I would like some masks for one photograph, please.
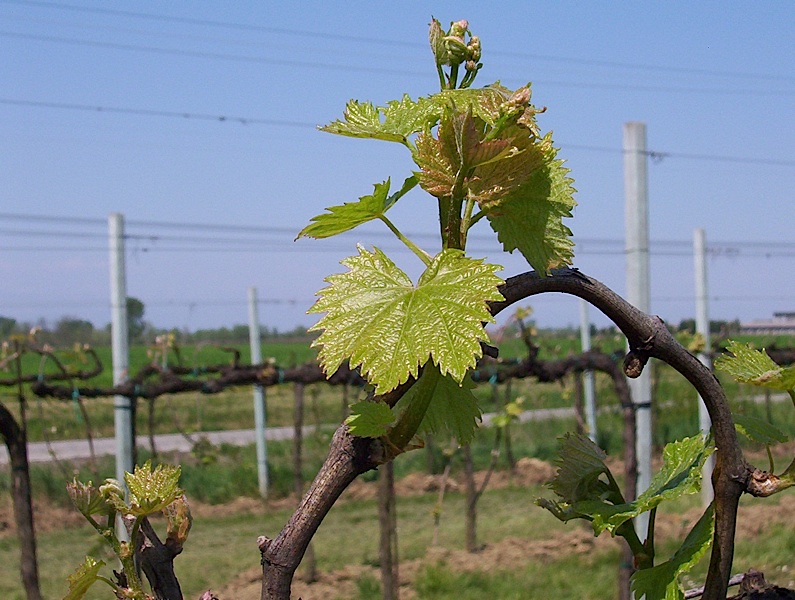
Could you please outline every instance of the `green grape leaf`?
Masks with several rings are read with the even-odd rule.
[[[395,421],[395,414],[391,408],[383,402],[362,401],[352,405],[350,408],[351,414],[346,418],[345,422],[348,426],[350,433],[358,437],[377,438],[386,434]]]
[[[715,359],[715,367],[725,372],[740,382],[783,391],[789,391],[795,389],[795,367],[782,367],[775,363],[765,352],[754,349],[749,345],[745,345],[735,341],[729,341],[728,350],[733,356],[724,354]]]
[[[146,516],[163,510],[175,500],[183,495],[183,491],[178,485],[181,467],[168,465],[159,465],[152,470],[151,461],[147,461],[144,465],[135,467],[134,473],[125,473],[125,480],[129,493],[129,513],[136,516]]]
[[[362,224],[383,216],[389,208],[417,184],[417,179],[414,175],[406,179],[401,189],[389,196],[390,179],[375,185],[373,194],[360,197],[359,201],[336,206],[328,207],[327,212],[312,218],[312,222],[299,232],[296,239],[301,237],[326,238],[348,231]]]
[[[390,435],[390,440],[398,447],[405,446],[416,433],[424,432],[437,433],[444,432],[454,436],[462,446],[471,440],[482,416],[472,389],[476,386],[467,376],[460,385],[449,375],[441,375],[438,366],[430,361],[424,365],[419,379],[396,404],[395,410],[400,412],[399,424]]]
[[[348,272],[329,276],[326,280],[330,285],[319,292],[319,298],[309,313],[327,313],[310,331],[323,330],[312,346],[320,346],[319,359],[326,373],[332,374],[348,358],[352,367],[361,365],[363,375],[376,387],[376,393],[381,394],[418,375],[419,367],[432,358],[442,374],[450,374],[458,383],[483,353],[479,342],[489,340],[482,323],[493,321],[486,302],[502,299],[498,287],[503,281],[493,273],[501,267],[466,257],[460,250],[446,249],[436,255],[416,285],[377,247],[372,253],[360,246],[359,255],[345,259],[342,264],[349,268]]]
[[[711,545],[714,527],[713,506],[710,505],[688,534],[681,546],[668,561],[647,569],[638,570],[632,575],[631,586],[636,598],[640,598],[645,596],[646,600],[684,600],[685,596],[679,584],[678,579],[681,574],[690,570],[704,555]]]
[[[84,597],[88,590],[98,579],[98,571],[105,565],[104,561],[98,561],[91,557],[86,557],[84,562],[71,574],[67,578],[69,586],[67,595],[62,600],[80,600]]]
[[[399,101],[391,101],[384,107],[377,107],[370,102],[349,101],[344,112],[344,121],[337,120],[328,125],[320,127],[321,131],[353,137],[377,139],[407,144],[409,136],[430,127],[438,119],[439,109],[426,99],[421,98],[415,103],[407,94]]]
[[[529,172],[529,176],[516,187],[510,188],[493,186],[476,194],[505,251],[512,252],[518,249],[528,262],[538,273],[545,274],[550,269],[570,264],[573,257],[572,231],[563,223],[563,218],[572,216],[572,211],[576,203],[573,198],[574,190],[568,169],[563,167],[563,161],[555,158],[557,151],[550,145],[544,148],[542,157],[537,149],[527,149],[516,157],[490,165],[494,170],[505,167],[507,163],[514,161],[518,164],[537,163]],[[490,181],[485,174],[480,177],[484,181]]]
[[[492,127],[496,127],[499,131],[504,124],[518,122],[535,134],[537,134],[534,121],[534,115],[544,111],[536,109],[529,104],[530,98],[530,83],[514,92],[497,82],[482,88],[473,88],[450,90],[445,90],[432,96],[428,100],[436,109],[439,115],[452,108],[461,112],[470,112],[476,117]]]
[[[573,504],[583,500],[601,497],[606,491],[610,491],[612,499],[617,502],[624,502],[618,489],[609,490],[611,477],[609,469],[604,462],[607,454],[586,436],[574,433],[567,433],[561,440],[561,444],[556,462],[558,469],[555,479],[549,484],[551,489],[568,504]]]
[[[445,375],[439,379],[433,396],[420,427],[422,431],[433,433],[447,433],[455,437],[460,445],[465,445],[471,441],[479,423],[482,419],[482,414],[472,390],[476,387],[469,377],[465,377],[461,383],[456,382],[450,375]]]
[[[606,529],[613,534],[626,521],[654,508],[664,500],[671,500],[686,494],[699,492],[701,484],[701,468],[708,457],[715,449],[701,434],[667,444],[663,451],[663,467],[653,476],[648,489],[639,495],[637,500],[628,503],[611,505],[596,499],[591,499],[573,503],[573,508],[578,512],[589,515],[593,521],[592,525],[597,535]]]
[[[787,442],[789,438],[787,434],[768,422],[758,418],[746,415],[738,414],[732,414],[736,430],[750,440],[767,445],[772,445],[779,443]]]

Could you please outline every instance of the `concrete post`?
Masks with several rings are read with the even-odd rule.
[[[129,356],[124,229],[124,218],[122,214],[112,213],[108,219],[109,235],[110,288],[112,364],[113,384],[117,385],[125,382],[129,375]],[[114,397],[114,421],[116,452],[116,478],[126,490],[124,473],[134,471],[133,399],[118,395]],[[128,539],[126,529],[119,518],[116,525],[117,535],[122,540]]]
[[[625,187],[625,213],[627,300],[642,312],[650,312],[648,196],[646,126],[640,122],[630,122],[624,124],[623,137]],[[637,492],[641,493],[648,488],[651,478],[652,425],[651,414],[651,378],[652,365],[648,364],[639,378],[630,381],[631,394],[636,408],[637,438],[636,444],[638,464]],[[645,539],[649,513],[645,513],[635,520],[640,539]]]
[[[127,381],[129,366],[129,348],[128,341],[124,225],[124,215],[117,213],[109,215],[110,286],[111,315],[112,360],[113,380],[114,386]],[[116,396],[114,402],[114,417],[116,448],[116,477],[123,485],[125,472],[133,471],[133,447],[132,400],[124,396]]]
[[[710,331],[708,309],[708,285],[706,259],[706,241],[704,229],[699,228],[694,230],[693,246],[694,254],[695,285],[696,299],[696,333],[700,334],[704,343],[704,350],[697,355],[699,359],[707,368],[712,369]],[[702,470],[702,503],[706,508],[712,501],[714,496],[711,479],[714,468],[714,455],[707,460]],[[699,396],[699,424],[701,432],[708,435],[711,426],[711,419],[703,401]]]
[[[265,499],[268,495],[268,476],[266,430],[266,408],[265,393],[263,387],[259,385],[253,385],[254,415],[255,419],[257,464],[258,470],[258,479],[260,495]],[[258,306],[257,291],[256,287],[249,287],[248,292],[249,318],[249,331],[251,355],[251,364],[258,364],[262,363],[261,348],[261,338],[258,314]]]
[[[597,438],[596,405],[595,398],[595,379],[593,370],[588,370],[583,373],[583,381],[584,399],[586,423],[589,438],[595,443]],[[583,299],[580,299],[581,341],[581,348],[583,353],[591,350],[591,324],[589,316],[589,303]]]

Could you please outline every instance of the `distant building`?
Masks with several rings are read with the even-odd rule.
[[[795,335],[795,312],[776,312],[772,319],[762,320],[756,320],[741,324],[741,333],[750,334],[781,335]]]

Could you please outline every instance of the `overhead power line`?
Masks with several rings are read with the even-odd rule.
[[[317,129],[317,125],[309,122],[216,114],[121,107],[114,107],[71,103],[49,102],[7,98],[0,98],[0,104],[37,108],[46,108],[72,110],[91,113],[124,114],[143,116],[188,119],[247,125],[257,125],[280,126]],[[747,157],[649,150],[644,153],[657,162],[671,158],[693,160],[774,166],[795,166],[795,160],[761,157]],[[568,149],[622,154],[626,151],[617,147],[612,147],[558,143],[562,149]]]
[[[422,77],[425,73],[388,67],[381,65],[372,67],[321,62],[316,60],[306,61],[227,53],[209,52],[179,48],[169,48],[113,42],[109,42],[7,31],[0,31],[0,36],[46,42],[100,48],[210,59],[327,70]],[[579,88],[614,89],[629,91],[659,93],[695,93],[736,95],[736,88],[718,88],[688,87],[664,85],[613,84],[604,82],[552,81],[536,80],[535,85],[574,87]],[[745,95],[782,96],[795,96],[795,90],[749,89],[743,90]]]
[[[395,46],[427,49],[427,44],[396,39],[342,34],[330,31],[312,31],[262,25],[253,23],[244,23],[125,10],[102,7],[90,7],[61,3],[33,0],[1,0],[7,4],[17,4],[64,11],[99,14],[152,21],[157,21],[241,31],[261,32],[292,36],[386,46]],[[493,50],[492,55],[514,58],[622,69],[704,75],[723,77],[774,81],[795,81],[795,77],[791,77],[767,73],[729,71],[667,65],[647,64],[604,60],[596,58],[588,58]]]
[[[187,230],[213,232],[256,234],[269,235],[287,235],[292,239],[301,228],[297,226],[266,226],[192,222],[125,219],[128,239],[154,241],[184,241],[233,242],[260,243],[274,240],[261,238],[229,238],[185,236],[183,232]],[[82,225],[107,227],[109,221],[101,218],[79,217],[0,212],[0,221],[19,221],[38,224],[43,223]],[[709,245],[714,248],[738,247],[763,251],[773,249],[791,251],[795,252],[795,242],[756,240],[712,240]],[[621,238],[593,238],[574,236],[573,240],[578,246],[591,245],[620,247],[623,251],[625,240]],[[650,241],[651,245],[670,251],[678,249],[692,250],[692,240],[682,239],[655,239]],[[26,233],[50,236],[75,237],[75,229],[61,227],[57,229],[38,230]],[[412,238],[425,239],[438,239],[438,233],[418,232],[407,231],[406,235]],[[367,237],[383,237],[394,239],[393,234],[385,230],[367,231]],[[467,237],[472,242],[493,241],[495,236],[472,234]],[[138,229],[171,229],[180,232],[168,234],[141,232]],[[341,235],[357,235],[353,231]],[[99,237],[94,231],[88,235]],[[0,230],[1,233],[12,230]]]
[[[126,114],[140,116],[162,117],[237,123],[245,125],[251,124],[309,128],[316,128],[316,125],[306,122],[293,121],[280,119],[255,118],[227,115],[186,112],[187,111],[175,111],[90,105],[71,103],[33,101],[4,98],[0,98],[0,104],[42,108],[65,109],[86,112]]]
[[[236,54],[198,51],[185,49],[167,48],[110,42],[102,42],[90,40],[4,31],[0,31],[0,36],[97,48],[103,48],[190,57],[285,66],[318,69],[359,72],[377,74],[406,75],[414,77],[423,75],[417,72],[397,69],[380,66],[372,67],[326,63],[318,61],[303,61]]]

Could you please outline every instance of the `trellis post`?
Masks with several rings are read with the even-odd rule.
[[[596,404],[595,399],[595,378],[593,370],[587,370],[582,373],[586,424],[589,438],[595,443],[597,439]],[[589,316],[589,303],[585,300],[580,298],[581,342],[581,348],[583,353],[588,352],[591,348],[591,324]]]
[[[694,232],[693,244],[694,254],[695,285],[696,299],[696,333],[702,337],[704,348],[698,355],[699,360],[708,368],[712,368],[710,331],[708,309],[708,288],[706,258],[706,237],[704,228],[696,228]],[[712,473],[714,468],[714,455],[708,458],[702,469],[702,505],[707,506],[712,502],[714,494],[711,482]],[[708,434],[711,427],[711,420],[703,400],[699,395],[699,426],[703,434]]]
[[[111,213],[109,217],[109,245],[112,369],[114,386],[124,383],[129,377],[129,350],[127,308],[126,273],[125,265],[124,216],[119,213]],[[114,422],[116,453],[116,478],[124,487],[125,483],[124,474],[134,470],[134,454],[133,399],[117,394],[114,398]],[[126,538],[126,531],[123,526],[117,526],[118,534]]]
[[[623,141],[625,188],[625,236],[627,299],[634,306],[645,313],[650,313],[648,193],[646,131],[645,122],[629,122],[624,124]],[[651,478],[652,428],[651,399],[652,364],[647,364],[638,378],[630,380],[631,393],[636,413],[636,445],[638,468],[637,489],[638,495],[648,488]],[[648,522],[648,513],[643,513],[636,520],[636,527],[641,539],[645,538]]]
[[[253,395],[256,437],[256,447],[259,490],[261,497],[268,498],[268,477],[266,431],[266,408],[265,393],[262,385],[254,384],[253,389]],[[262,363],[261,348],[261,337],[258,313],[257,287],[249,287],[248,292],[249,320],[249,331],[251,355],[251,363],[255,365]]]

